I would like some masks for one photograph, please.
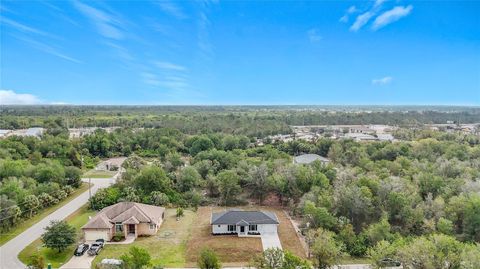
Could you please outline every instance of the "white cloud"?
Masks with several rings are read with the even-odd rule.
[[[14,91],[10,90],[0,90],[0,105],[29,105],[42,103],[41,100],[37,97],[31,94],[25,94],[15,93]]]
[[[359,15],[358,15],[355,21],[350,28],[350,31],[354,31],[355,32],[357,31],[366,24],[368,23],[368,21],[376,14],[372,11],[368,11]]]
[[[186,67],[179,65],[168,62],[161,61],[157,61],[153,63],[159,68],[165,70],[183,71],[186,71],[187,69]]]
[[[82,63],[82,61],[67,55],[65,53],[61,52],[57,49],[44,43],[28,38],[24,37],[23,37],[15,37],[18,39],[23,41],[28,44],[32,47],[38,50],[43,52],[60,58],[71,62],[78,63]]]
[[[318,29],[314,28],[307,31],[308,39],[309,37],[310,42],[314,43],[319,41],[323,38],[322,37],[318,32]]]
[[[359,11],[358,10],[354,5],[352,7],[351,5],[347,11],[347,13],[351,14]]]
[[[124,38],[124,35],[121,29],[120,30],[121,25],[120,21],[113,16],[105,12],[82,3],[78,1],[74,1],[74,6],[84,15],[90,19],[92,23],[96,26],[98,32],[104,37],[119,40]]]
[[[49,34],[45,32],[23,24],[17,22],[4,17],[2,17],[1,20],[1,22],[14,28],[17,30],[28,33],[38,34],[39,35],[48,36]]]
[[[177,18],[178,19],[183,19],[187,18],[187,17],[180,7],[177,5],[172,1],[167,0],[164,0],[156,2],[161,9],[165,12]]]
[[[392,9],[385,12],[377,17],[374,22],[372,28],[373,30],[377,30],[385,26],[402,18],[403,17],[408,16],[411,12],[413,8],[412,4],[407,6],[397,6]]]
[[[376,0],[374,4],[374,7],[372,8],[376,8],[382,5],[386,0]]]
[[[343,16],[338,20],[343,23],[347,23],[349,19],[348,15],[345,15]]]
[[[372,79],[372,85],[385,85],[390,84],[393,80],[394,79],[390,76],[386,76],[386,77],[376,79]]]

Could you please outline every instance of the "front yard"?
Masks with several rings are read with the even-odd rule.
[[[98,263],[105,258],[117,258],[126,253],[131,246],[136,246],[146,249],[151,255],[153,265],[162,265],[166,267],[184,267],[186,262],[185,253],[187,241],[190,236],[195,217],[195,213],[189,210],[184,210],[184,215],[178,222],[176,219],[176,209],[166,209],[166,217],[157,234],[149,237],[140,237],[136,239],[134,243],[125,245],[111,245],[107,244],[97,257],[93,261],[92,265]]]
[[[37,239],[23,250],[20,253],[18,257],[23,263],[28,263],[29,258],[32,254],[37,253],[41,254],[45,259],[45,263],[52,263],[53,268],[57,268],[68,261],[73,255],[73,253],[77,245],[75,244],[69,247],[64,251],[59,253],[55,250],[43,247],[42,244],[41,239]],[[87,223],[89,216],[95,215],[95,211],[89,210],[87,204],[66,218],[66,220],[68,223],[76,228],[78,236],[78,242],[80,242],[83,235],[80,229],[83,225]]]
[[[200,252],[204,248],[209,248],[215,251],[221,261],[223,266],[239,266],[248,264],[250,258],[257,254],[262,252],[262,244],[260,238],[240,238],[236,236],[228,235],[219,235],[213,236],[211,233],[211,229],[210,220],[212,211],[221,211],[223,208],[202,207],[197,210],[195,217],[195,231],[190,238],[187,244],[186,259],[187,257],[187,266],[196,266],[196,262]]]
[[[260,238],[241,238],[229,235],[220,235],[212,236],[210,221],[212,211],[216,212],[224,210],[226,208],[214,207],[202,207],[197,211],[195,223],[195,231],[190,238],[187,245],[187,250],[186,254],[188,266],[195,266],[197,259],[202,248],[211,248],[217,253],[224,266],[239,266],[246,265],[250,262],[251,258],[263,251],[261,240]],[[261,210],[274,212],[278,218],[280,223],[278,229],[278,233],[283,250],[287,250],[300,257],[305,258],[306,254],[292,224],[282,209],[271,207],[235,207],[246,210]]]

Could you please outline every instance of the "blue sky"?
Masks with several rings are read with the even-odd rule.
[[[376,1],[155,1],[37,1],[1,1],[1,59],[0,104],[22,103],[27,104],[43,103],[94,104],[385,104],[435,104],[480,105],[480,1]]]

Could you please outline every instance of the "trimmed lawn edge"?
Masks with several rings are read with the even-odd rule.
[[[57,204],[53,206],[40,210],[40,212],[34,216],[22,222],[15,228],[2,234],[0,238],[0,247],[6,243],[29,228],[43,219],[47,216],[66,204],[77,197],[81,194],[88,190],[88,184],[84,183],[70,195],[65,199],[61,201]]]

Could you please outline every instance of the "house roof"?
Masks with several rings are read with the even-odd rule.
[[[131,202],[121,202],[104,208],[85,225],[81,229],[104,229],[111,228],[116,223],[129,224],[150,223],[159,224],[165,209],[161,207]]]
[[[278,219],[274,212],[262,211],[249,211],[231,210],[228,211],[213,213],[212,214],[211,224],[214,225],[224,224],[237,225],[242,225],[244,226],[252,224],[279,224]]]
[[[319,160],[322,162],[329,162],[329,159],[326,158],[316,154],[305,154],[301,155],[294,157],[294,161],[295,163],[304,164],[309,164],[317,160]]]

